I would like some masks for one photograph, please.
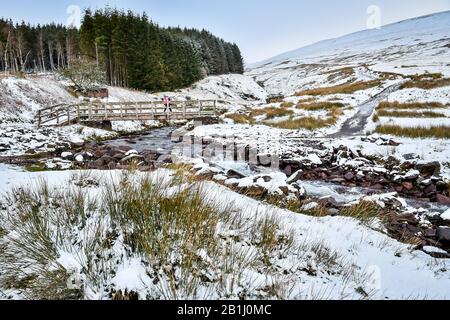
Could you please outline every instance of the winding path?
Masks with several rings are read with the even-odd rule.
[[[392,93],[399,90],[402,84],[403,83],[397,83],[388,87],[370,99],[359,106],[359,111],[351,118],[346,121],[341,128],[339,132],[332,134],[327,137],[336,138],[352,136],[362,134],[368,122],[369,117],[372,115],[375,108]]]

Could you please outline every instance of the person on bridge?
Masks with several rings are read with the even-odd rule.
[[[165,95],[163,99],[164,107],[165,105],[164,113],[167,113],[165,112],[170,111],[171,114],[173,112],[171,106],[171,98],[169,96]]]

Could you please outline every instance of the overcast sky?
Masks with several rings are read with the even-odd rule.
[[[249,63],[259,61],[290,50],[322,40],[339,36],[366,28],[369,17],[366,9],[372,5],[377,5],[381,10],[381,24],[386,24],[439,11],[450,10],[450,0],[286,0],[110,0],[38,0],[0,0],[0,15],[18,21],[23,20],[34,23],[42,23],[53,22],[66,23],[70,16],[67,9],[74,4],[82,9],[87,7],[96,8],[108,5],[140,12],[145,11],[159,25],[205,28],[228,41],[236,42],[242,50],[245,60]]]

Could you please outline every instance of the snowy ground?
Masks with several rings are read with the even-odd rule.
[[[213,183],[207,183],[204,190],[217,204],[225,206],[232,203],[235,210],[240,211],[247,217],[262,217],[273,214],[282,221],[285,229],[279,232],[287,232],[289,228],[296,235],[295,241],[305,247],[314,244],[321,244],[332,252],[336,252],[343,262],[348,273],[340,273],[340,266],[335,266],[335,273],[330,273],[331,269],[320,264],[310,267],[317,270],[315,276],[299,270],[302,265],[306,265],[315,259],[306,254],[303,261],[295,256],[287,256],[275,262],[282,281],[289,279],[289,292],[286,298],[295,299],[366,299],[364,292],[370,293],[370,299],[449,299],[450,274],[448,260],[436,260],[422,252],[412,251],[408,245],[404,245],[376,231],[371,230],[352,219],[336,217],[314,218],[297,214],[270,206],[237,194]],[[142,298],[151,292],[152,281],[145,272],[146,268],[139,257],[121,252],[115,252],[115,256],[122,256],[122,260],[115,264],[116,276],[110,279],[110,285],[118,289],[137,291]],[[73,172],[26,173],[17,168],[0,166],[0,191],[4,193],[9,191],[14,187],[37,184],[41,179],[47,180],[51,188],[67,188],[71,184]],[[78,255],[75,243],[72,248],[66,247],[57,259],[60,264],[72,272],[83,265],[83,256]],[[256,288],[270,280],[250,269],[243,270],[243,283],[250,279]],[[88,292],[88,297],[95,299],[103,299],[102,293],[94,290],[94,286],[87,282],[87,287],[92,286]],[[103,179],[116,176],[120,172],[111,172],[104,174],[93,172],[93,176],[100,180],[103,174]],[[20,293],[3,289],[3,298],[11,297],[20,298]],[[283,269],[290,277],[281,276]],[[124,250],[118,245],[116,250]],[[163,171],[164,176],[171,173]]]

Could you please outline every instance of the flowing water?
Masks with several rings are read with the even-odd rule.
[[[123,138],[106,141],[105,144],[113,147],[117,147],[126,146],[131,148],[139,152],[148,151],[155,151],[161,154],[170,154],[175,147],[177,143],[172,142],[171,136],[176,127],[161,127],[153,130],[147,133],[136,136],[123,137]]]
[[[170,154],[175,151],[180,144],[172,141],[171,136],[176,127],[162,127],[151,131],[147,133],[136,136],[125,137],[118,139],[106,141],[105,144],[117,147],[126,146],[139,152],[148,151],[155,151],[161,154]],[[379,191],[368,188],[354,187],[348,187],[322,181],[303,181],[302,184],[309,195],[318,198],[327,197],[331,197],[339,204],[345,204],[359,199],[364,196],[369,194],[380,193]],[[230,169],[234,169],[245,175],[259,174],[267,171],[267,168],[256,168],[250,169],[247,163],[224,161],[215,161],[214,163],[225,170]],[[423,208],[437,212],[443,212],[449,208],[447,206],[418,199],[406,198],[408,205],[414,208]]]

